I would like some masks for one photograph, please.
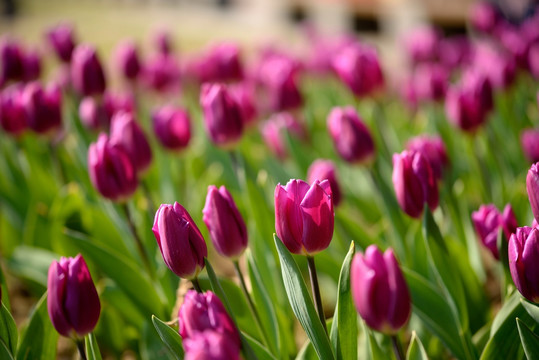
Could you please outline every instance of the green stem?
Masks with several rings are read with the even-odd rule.
[[[403,350],[400,342],[397,336],[398,335],[391,335],[391,339],[393,348],[393,350],[397,359],[398,360],[404,360],[405,358]]]
[[[195,277],[191,279],[191,281],[195,289],[198,293],[203,293],[203,292],[202,288],[200,284],[197,276],[195,276]]]
[[[140,256],[151,278],[153,279],[155,278],[155,274],[149,258],[147,254],[141,239],[138,234],[133,220],[132,215],[126,202],[120,205],[124,211],[127,220],[128,226],[132,234]]]
[[[87,356],[86,354],[84,341],[83,339],[79,339],[75,341],[81,358],[83,360],[87,360]]]
[[[312,288],[313,295],[316,308],[321,322],[326,333],[328,333],[326,323],[321,297],[317,274],[315,265],[314,256],[307,256],[309,272]]]

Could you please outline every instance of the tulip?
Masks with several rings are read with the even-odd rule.
[[[406,147],[407,150],[420,152],[427,160],[436,178],[437,179],[441,179],[443,170],[448,164],[449,160],[448,160],[446,148],[441,137],[437,136],[430,137],[430,136],[423,135],[412,138],[408,141]]]
[[[157,92],[164,93],[176,91],[179,87],[180,69],[178,62],[172,55],[168,55],[158,54],[146,62],[143,67],[143,79],[146,85]]]
[[[317,180],[321,181],[328,180],[331,188],[332,199],[334,206],[338,206],[341,200],[341,190],[337,178],[336,173],[336,169],[334,163],[330,160],[318,159],[312,163],[308,170],[307,181],[311,184]]]
[[[203,332],[196,333],[189,338],[183,340],[183,344],[185,351],[185,360],[240,360],[240,351],[239,347],[232,343],[226,335],[215,331],[207,330]]]
[[[298,85],[296,64],[288,58],[280,57],[275,57],[267,61],[264,67],[264,72],[263,84],[268,96],[270,109],[274,111],[284,111],[299,108],[303,103],[303,98]]]
[[[172,42],[171,38],[169,33],[165,31],[160,31],[155,34],[154,39],[153,39],[156,47],[159,53],[166,56],[171,55],[173,49]]]
[[[189,290],[185,296],[184,301],[179,310],[178,316],[179,322],[179,332],[183,339],[187,339],[191,338],[197,334],[207,331],[214,331],[224,335],[228,338],[229,342],[239,348],[240,346],[240,339],[238,331],[234,323],[226,311],[220,299],[212,292],[198,293],[193,290]]]
[[[224,42],[216,45],[211,49],[205,59],[206,65],[209,71],[209,78],[206,80],[213,82],[223,82],[239,80],[243,79],[243,66],[241,60],[241,55],[239,46],[233,43]]]
[[[191,121],[187,111],[171,105],[167,105],[156,110],[152,113],[153,129],[158,139],[165,148],[175,151],[179,151],[187,147],[191,137]]]
[[[256,120],[257,112],[254,90],[253,86],[248,83],[244,82],[242,83],[234,84],[229,87],[230,95],[235,99],[239,106],[243,116],[244,125],[247,126],[252,123]]]
[[[46,34],[47,39],[58,57],[62,62],[67,63],[71,62],[72,55],[75,45],[74,31],[71,25],[67,24],[61,24],[49,30]]]
[[[200,101],[204,117],[204,123],[208,134],[211,140],[218,146],[229,147],[239,140],[243,131],[243,118],[241,109],[235,100],[229,95],[228,90],[225,85],[219,84],[204,84],[201,90]]]
[[[296,254],[302,254],[311,256],[327,248],[333,236],[334,222],[333,201],[331,197],[331,190],[329,181],[325,180],[321,182],[317,180],[311,185],[301,180],[290,180],[284,187],[278,183],[274,193],[275,203],[275,225],[277,235],[290,252]]]
[[[87,266],[82,255],[78,254],[75,258],[66,258],[62,257],[58,263],[55,259],[49,268],[47,286],[48,290],[47,305],[49,316],[57,332],[66,337],[76,337],[80,338],[93,331],[98,321],[101,309],[98,295]]]
[[[528,62],[530,70],[531,73],[536,80],[539,79],[539,42],[536,42],[530,47],[528,55]]]
[[[135,99],[132,93],[128,92],[120,93],[115,93],[108,91],[106,91],[103,98],[103,105],[109,121],[116,113],[120,112],[135,113],[136,109]]]
[[[539,261],[539,228],[519,227],[509,240],[508,249],[509,266],[512,278],[519,292],[527,299],[535,303],[539,303],[539,273],[538,269]]]
[[[22,100],[26,109],[28,122],[29,126],[36,132],[42,134],[56,130],[61,127],[62,117],[62,94],[60,88],[53,84],[44,89],[38,81],[27,85],[24,89]]]
[[[120,44],[116,52],[116,59],[118,67],[123,77],[129,80],[135,80],[139,74],[141,70],[141,66],[138,55],[136,45],[131,41],[127,41]]]
[[[439,101],[444,99],[449,81],[449,71],[444,66],[437,64],[421,64],[417,66],[414,75],[414,85],[418,99],[425,101]]]
[[[306,131],[303,124],[293,115],[287,112],[283,112],[272,115],[261,127],[260,130],[264,141],[270,150],[274,153],[277,158],[281,160],[285,159],[287,155],[287,151],[283,132],[286,131],[290,134],[300,139],[306,139]]]
[[[529,45],[525,38],[521,33],[518,28],[508,24],[503,25],[498,27],[496,35],[499,39],[504,48],[511,54],[515,61],[518,67],[525,70],[528,70],[528,61]]]
[[[340,156],[349,163],[361,163],[366,162],[374,156],[374,142],[369,130],[352,106],[346,107],[337,107],[332,109],[327,119],[327,126],[335,147]]]
[[[223,185],[218,189],[213,185],[208,187],[208,191],[204,208],[202,211],[203,215],[203,220],[208,228],[211,239],[218,253],[229,258],[237,259],[243,252],[247,246],[248,235],[245,223],[231,195]]]
[[[352,297],[357,310],[368,326],[373,329],[389,335],[394,335],[405,325],[411,315],[411,303],[409,291],[401,270],[392,250],[388,249],[383,253],[374,245],[369,245],[364,254],[359,253],[354,256],[350,271],[350,276]]]
[[[203,237],[195,223],[189,214],[179,203],[175,202],[174,205],[166,204],[162,204],[159,208],[156,213],[152,230],[155,236],[165,263],[177,276],[190,279],[195,278],[204,267],[204,259],[207,255],[207,248]]]
[[[7,38],[0,39],[0,87],[10,80],[18,81],[24,78],[24,63],[23,54],[19,44],[12,40]]]
[[[27,82],[31,81],[36,80],[40,77],[41,71],[41,59],[39,53],[36,51],[27,51],[23,57],[23,80]]]
[[[470,21],[473,28],[478,31],[488,34],[492,32],[499,23],[501,19],[501,16],[497,8],[489,2],[485,1],[480,1],[474,5],[471,11],[470,16]]]
[[[516,75],[516,64],[513,58],[507,53],[486,44],[481,44],[475,47],[475,53],[473,59],[473,68],[485,74],[495,89],[506,89],[514,82]]]
[[[94,97],[86,97],[82,99],[79,105],[79,117],[83,125],[89,129],[96,131],[100,129],[108,129],[110,123],[110,119],[101,100]]]
[[[142,173],[150,167],[152,160],[152,152],[146,136],[136,121],[134,116],[132,113],[124,112],[119,112],[112,117],[111,124],[111,131],[110,140],[112,144],[117,144],[123,147],[130,158],[134,166],[137,173]]]
[[[394,186],[397,199],[399,204],[406,214],[414,218],[420,217],[423,211],[426,202],[431,210],[434,210],[438,205],[439,198],[438,193],[438,188],[435,176],[427,160],[420,152],[408,151],[403,151],[402,154],[393,154],[393,172],[392,179]]]
[[[472,47],[472,43],[467,36],[462,35],[442,39],[440,45],[439,54],[440,60],[445,67],[449,70],[455,70],[462,66],[469,64],[472,59],[474,50]]]
[[[532,165],[527,174],[526,183],[526,187],[528,195],[529,200],[534,218],[539,221],[539,163],[537,163]]]
[[[539,129],[525,129],[521,134],[521,145],[524,153],[530,162],[535,163],[539,161]]]
[[[0,93],[0,124],[5,132],[17,136],[26,130],[28,126],[27,113],[22,98],[22,89],[19,87],[10,87]]]
[[[405,36],[404,41],[405,49],[409,60],[413,63],[436,61],[439,56],[440,44],[442,36],[436,28],[429,26],[423,26],[415,29]]]
[[[518,225],[516,218],[512,210],[511,206],[507,204],[502,215],[497,208],[492,204],[487,205],[481,205],[478,211],[472,212],[472,220],[476,231],[482,243],[492,254],[499,261],[499,253],[497,243],[499,229],[503,229],[507,239],[515,232]]]
[[[105,197],[118,202],[124,201],[134,193],[138,184],[135,167],[123,147],[112,143],[107,135],[103,133],[99,135],[97,142],[90,145],[88,153],[88,163],[90,179],[95,188]]]
[[[71,78],[73,86],[78,93],[83,96],[102,95],[105,90],[106,84],[105,77],[101,63],[97,55],[96,49],[89,45],[82,44],[77,46],[73,53],[73,57],[71,63]]]

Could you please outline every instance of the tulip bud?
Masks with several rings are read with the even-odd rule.
[[[190,279],[197,276],[200,271],[204,268],[204,259],[207,255],[207,251],[206,244],[203,237],[195,223],[189,214],[179,203],[175,202],[174,205],[166,204],[162,204],[159,208],[156,213],[152,230],[155,236],[165,263],[173,273],[180,277]]]
[[[439,198],[437,182],[428,162],[420,152],[404,151],[402,153],[393,155],[393,172],[392,179],[394,186],[397,199],[399,204],[405,213],[412,217],[417,218],[421,216],[425,203],[429,205],[430,210],[434,210],[438,205]]]
[[[108,129],[110,123],[110,119],[101,100],[94,97],[86,97],[82,99],[79,105],[79,116],[82,123],[87,128],[96,131],[100,129]]]
[[[208,228],[212,242],[220,255],[236,259],[241,255],[247,246],[248,236],[246,227],[243,219],[231,195],[223,185],[218,189],[213,185],[208,187],[208,191],[205,205],[203,211],[203,220]]]
[[[515,232],[518,225],[510,204],[507,204],[502,215],[492,203],[488,205],[481,205],[478,211],[472,212],[472,220],[476,231],[482,243],[492,254],[499,261],[499,253],[497,243],[498,232],[500,228],[504,230],[505,235],[508,240],[512,233]]]
[[[74,32],[72,26],[68,24],[61,24],[49,30],[46,34],[47,39],[58,57],[62,62],[67,63],[71,62],[72,54],[75,47],[75,43]]]
[[[306,131],[303,124],[290,113],[286,112],[282,112],[273,115],[261,126],[260,130],[264,141],[270,150],[274,153],[277,158],[281,160],[285,159],[287,155],[287,151],[283,132],[286,131],[290,134],[300,139],[306,139]]]
[[[136,172],[140,174],[147,170],[151,164],[152,160],[152,152],[150,146],[146,137],[140,126],[137,123],[132,113],[124,112],[119,112],[112,117],[111,124],[110,140],[112,144],[117,144],[123,147],[135,167]]]
[[[475,53],[473,59],[473,68],[481,72],[487,76],[493,87],[497,89],[506,89],[514,82],[516,75],[516,64],[513,58],[505,52],[486,44],[480,44],[475,47]]]
[[[404,43],[408,59],[413,63],[436,61],[439,56],[440,44],[442,37],[440,33],[436,28],[429,26],[423,26],[413,30],[405,36]]]
[[[409,140],[406,146],[406,150],[420,152],[427,160],[436,178],[441,180],[443,169],[447,166],[449,161],[447,155],[446,148],[441,137],[437,136],[430,137],[425,135],[415,137]]]
[[[0,93],[0,124],[4,131],[15,136],[20,135],[28,127],[28,123],[26,111],[22,97],[22,88],[18,87],[10,87],[1,92]]]
[[[58,263],[55,259],[49,268],[47,286],[48,290],[47,305],[49,316],[57,332],[66,337],[83,337],[87,334],[93,331],[98,321],[101,309],[98,295],[87,266],[81,254],[73,258],[66,258],[62,257]]]
[[[191,132],[190,117],[186,110],[171,105],[167,105],[154,111],[152,114],[153,126],[154,131],[161,144],[167,149],[175,151],[179,151],[187,147],[191,137]]]
[[[205,60],[209,73],[209,81],[216,82],[223,82],[239,80],[243,79],[243,66],[241,61],[240,50],[239,46],[236,44],[227,42],[218,44],[211,49]]]
[[[135,80],[139,74],[141,69],[141,65],[139,59],[136,46],[132,41],[126,41],[119,45],[116,51],[116,60],[118,68],[125,79],[131,80]]]
[[[242,83],[234,84],[229,87],[230,95],[235,99],[239,106],[243,116],[244,125],[247,126],[252,123],[256,120],[257,112],[255,97],[254,93],[255,91],[252,85],[243,81]]]
[[[226,335],[215,331],[207,330],[206,331],[196,333],[189,338],[183,340],[183,344],[185,351],[185,360],[240,360],[240,351],[239,347],[232,343]]]
[[[185,296],[184,301],[180,308],[178,315],[179,323],[179,332],[183,339],[189,339],[197,334],[209,331],[213,331],[225,335],[230,343],[234,345],[239,349],[240,345],[240,339],[238,331],[234,323],[225,309],[220,299],[212,292],[198,293],[193,290],[189,290]]]
[[[356,309],[369,327],[385,334],[395,335],[407,322],[411,313],[411,303],[409,291],[401,270],[392,250],[388,249],[383,254],[375,245],[371,245],[366,249],[365,254],[359,253],[354,256],[350,271],[351,291]]]
[[[41,71],[41,59],[39,53],[36,51],[27,51],[23,57],[23,80],[27,82],[31,81],[36,80],[40,77]]]
[[[337,107],[332,109],[327,119],[327,126],[335,147],[340,156],[349,163],[361,163],[366,162],[374,156],[374,142],[369,130],[352,106],[347,107]]]
[[[148,87],[158,92],[163,93],[172,92],[178,90],[180,77],[180,69],[177,60],[171,55],[166,55],[160,54],[145,62],[143,69],[143,80]]]
[[[421,64],[417,66],[414,75],[414,86],[418,100],[429,101],[439,101],[444,99],[449,81],[449,71],[444,66],[437,64]]]
[[[71,65],[71,78],[73,86],[78,93],[84,96],[101,95],[105,90],[106,84],[105,77],[101,63],[94,48],[89,45],[81,44],[74,50]]]
[[[120,112],[135,113],[136,109],[135,99],[132,93],[128,92],[120,93],[115,93],[108,91],[106,91],[103,98],[103,105],[109,121],[116,113]]]
[[[526,187],[528,195],[529,200],[534,218],[539,221],[539,163],[537,163],[532,165],[527,174],[526,183]]]
[[[219,84],[203,84],[200,96],[200,101],[204,117],[204,123],[208,134],[210,138],[216,145],[226,147],[231,146],[239,140],[243,131],[243,118],[241,110],[236,101],[229,95],[228,90],[225,85]]]
[[[539,303],[539,283],[537,267],[539,263],[539,229],[527,227],[519,227],[509,240],[508,249],[509,266],[512,278],[519,292],[527,299],[535,303]]]
[[[521,134],[521,146],[523,151],[525,155],[531,163],[535,163],[539,161],[539,129],[525,129]]]
[[[14,41],[8,38],[0,39],[0,87],[10,80],[18,81],[24,78],[24,61],[22,51],[19,45]]]
[[[90,179],[95,188],[105,197],[118,202],[124,201],[134,193],[138,184],[135,168],[128,155],[122,146],[112,143],[106,134],[103,133],[99,135],[97,142],[90,145],[88,153],[88,163]]]
[[[160,54],[165,55],[167,56],[171,54],[173,49],[172,42],[171,38],[169,33],[165,31],[158,31],[154,36],[154,42],[157,49]]]
[[[472,8],[470,15],[470,21],[473,28],[478,31],[487,34],[491,33],[495,29],[496,25],[500,22],[501,18],[500,14],[497,8],[495,8],[493,4],[487,1],[480,1],[475,4]]]
[[[333,235],[334,225],[334,215],[330,184],[327,180],[320,182],[316,179],[312,186],[301,180],[290,180],[285,187],[278,184],[275,190],[275,225],[277,235],[290,252],[296,254],[312,255],[325,249],[329,246]]]
[[[269,99],[269,106],[274,111],[281,111],[294,109],[300,107],[303,103],[303,99],[297,83],[297,73],[296,64],[288,58],[280,57],[276,57],[265,64],[265,71],[270,72],[265,76],[264,83]]]
[[[29,126],[36,132],[42,134],[55,130],[61,127],[62,117],[62,94],[59,88],[55,85],[50,85],[44,90],[40,84],[35,82],[27,85],[24,90],[22,98],[27,113]]]
[[[307,181],[311,184],[317,180],[321,181],[328,180],[331,190],[331,195],[334,206],[338,206],[341,200],[341,190],[337,179],[335,166],[331,160],[318,159],[312,163],[308,170]]]

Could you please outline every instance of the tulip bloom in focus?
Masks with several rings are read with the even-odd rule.
[[[518,290],[526,299],[539,304],[539,273],[537,269],[539,262],[539,228],[522,227],[517,229],[515,234],[512,235],[509,241],[508,250],[509,266],[512,278]]]

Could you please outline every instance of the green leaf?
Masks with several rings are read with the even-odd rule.
[[[259,360],[276,360],[276,358],[259,342],[246,333],[242,332],[242,336],[246,339],[252,349],[253,349],[254,353]]]
[[[284,245],[274,233],[274,241],[277,248],[280,260],[282,276],[286,292],[293,311],[312,343],[318,355],[322,359],[334,359],[334,355],[327,335],[320,321],[298,266],[289,252]]]
[[[169,326],[157,317],[152,315],[152,322],[161,339],[172,353],[176,359],[181,360],[184,356],[184,351],[182,345],[182,340],[178,332],[174,329]]]
[[[34,284],[36,284],[44,290],[47,285],[47,277],[48,269],[53,260],[57,258],[56,254],[43,249],[24,246],[18,246],[11,257],[8,261],[8,267],[11,272],[17,276],[30,281]]]
[[[12,316],[4,304],[2,302],[0,312],[1,316],[0,329],[0,339],[6,346],[10,353],[14,355],[17,349],[18,335],[17,328],[14,320]]]
[[[98,344],[94,334],[90,332],[85,338],[85,344],[88,360],[102,360],[102,359]]]
[[[406,360],[428,360],[428,357],[426,352],[421,341],[417,335],[415,331],[412,332],[412,337],[408,348],[406,356]]]
[[[57,341],[59,336],[57,332],[50,321],[47,309],[47,294],[45,293],[36,305],[30,319],[29,324],[24,333],[17,353],[17,360],[48,360],[56,358]]]
[[[0,341],[0,359],[13,360],[14,360],[14,358],[12,354],[5,344],[1,339]]]
[[[357,359],[357,339],[358,335],[357,322],[357,314],[352,299],[350,281],[350,270],[351,264],[355,251],[355,243],[352,241],[348,252],[343,262],[339,278],[338,293],[338,297],[330,333],[330,337],[337,359]]]
[[[523,321],[516,317],[516,321],[521,341],[526,356],[528,360],[535,359],[539,354],[539,338]]]
[[[539,306],[530,302],[524,298],[520,298],[520,301],[523,306],[527,312],[535,321],[535,322],[539,324]]]

